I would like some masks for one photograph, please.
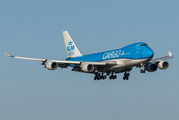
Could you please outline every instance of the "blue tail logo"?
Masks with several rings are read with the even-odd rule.
[[[74,55],[74,47],[76,46],[72,45],[73,43],[70,39],[70,42],[68,42],[67,50],[68,52],[68,56],[73,55]]]

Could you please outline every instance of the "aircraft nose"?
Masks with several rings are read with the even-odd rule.
[[[148,52],[148,56],[151,57],[153,57],[154,53],[152,50],[149,50]]]
[[[141,57],[144,58],[152,58],[154,54],[153,50],[152,50],[149,48],[142,48]]]

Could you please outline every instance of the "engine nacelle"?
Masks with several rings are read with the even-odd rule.
[[[83,72],[90,72],[94,71],[94,66],[91,64],[84,64],[81,68]]]
[[[161,69],[167,69],[169,67],[169,63],[166,61],[160,61],[158,64],[158,68]]]
[[[47,62],[45,65],[45,67],[49,70],[53,70],[57,69],[58,65],[56,62]]]
[[[158,67],[157,66],[155,63],[148,63],[146,66],[146,70],[149,72],[153,72],[157,70]]]

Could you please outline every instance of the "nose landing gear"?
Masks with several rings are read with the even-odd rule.
[[[141,73],[145,73],[145,69],[141,69],[140,72]]]
[[[140,73],[145,73],[145,69],[146,70],[143,64],[142,65],[142,70],[141,68]]]

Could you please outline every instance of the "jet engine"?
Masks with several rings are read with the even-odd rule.
[[[160,61],[158,64],[158,68],[161,69],[167,69],[169,67],[169,63],[166,61]]]
[[[94,66],[91,64],[84,64],[81,68],[83,72],[92,72],[94,70]]]
[[[158,67],[157,66],[155,63],[148,63],[146,66],[146,70],[149,72],[153,72],[157,70]]]
[[[45,68],[47,68],[49,70],[53,70],[57,69],[58,65],[56,62],[52,62],[50,61],[45,64]]]

